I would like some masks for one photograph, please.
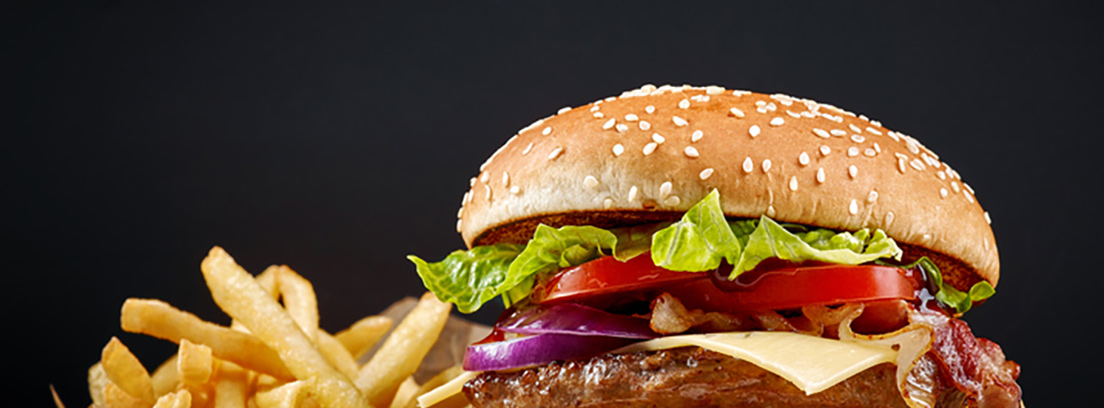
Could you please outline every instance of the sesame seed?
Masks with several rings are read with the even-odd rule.
[[[605,122],[602,127],[604,131],[612,128],[614,127],[616,122],[614,118],[612,118]]]
[[[551,133],[552,129],[551,127],[547,127],[543,129],[542,134],[543,135],[547,136],[548,135]]]
[[[858,204],[856,200],[852,199],[849,206],[849,212],[853,215],[857,215],[858,213]]]
[[[486,184],[487,183],[489,182],[490,178],[490,174],[487,172],[483,172],[480,178],[480,181]]]
[[[594,118],[603,118],[605,115],[601,112],[594,112],[593,115]]]
[[[887,134],[887,135],[895,141],[900,142],[900,139],[896,132],[892,131],[888,131]]]
[[[799,163],[803,166],[807,166],[810,162],[810,159],[807,153],[803,152],[799,155],[798,159]]]
[[[658,143],[652,142],[645,145],[642,150],[644,155],[649,155],[653,153],[656,149],[658,147]]]
[[[973,203],[975,202],[971,195],[969,194],[965,191],[963,191],[963,194],[966,198],[968,202]]]
[[[733,96],[737,96],[737,97],[750,94],[750,92],[748,91],[737,90],[733,90],[732,93]]]
[[[531,141],[524,150],[523,148],[522,155],[526,155],[532,150],[533,144]]]
[[[621,133],[622,133],[628,130],[629,129],[627,125],[623,124],[617,124],[615,127],[618,132]]]
[[[772,112],[777,110],[777,107],[772,101],[765,106],[763,107],[767,110],[772,111]]]
[[[680,127],[688,125],[688,122],[684,119],[678,116],[673,116],[672,120],[676,125]]]
[[[594,189],[595,188],[599,185],[599,181],[594,176],[590,175],[589,175],[585,177],[584,181],[584,185],[588,188]]]
[[[468,204],[470,204],[474,198],[474,192],[473,190],[469,190],[467,196],[466,194],[465,202]]]
[[[484,184],[485,190],[485,200],[490,201],[492,197],[492,191],[489,185]]]
[[[906,139],[906,145],[909,151],[914,154],[918,154],[920,153],[919,148],[917,144],[914,140],[910,139]]]
[[[571,110],[573,108],[569,106],[565,106],[557,111],[557,114],[562,114],[567,112]]]
[[[603,200],[603,205],[605,209],[607,209],[612,208],[613,202],[612,198],[611,198],[608,197]]]
[[[681,203],[681,199],[677,196],[671,195],[673,196],[668,197],[664,200],[664,204],[671,207],[679,205]]]
[[[959,193],[960,191],[959,183],[956,181],[952,181],[951,183],[952,189],[953,189],[955,193]]]
[[[870,203],[875,203],[877,200],[879,195],[877,191],[873,190],[871,190],[868,195],[867,200]]]
[[[857,126],[853,124],[850,124],[848,125],[852,132],[857,133],[861,133],[862,131],[862,129]]]
[[[761,107],[765,106],[767,102],[762,100],[759,100],[755,102],[755,106],[760,107]]]
[[[636,197],[638,193],[638,189],[636,185],[632,186],[631,187],[628,194],[628,201],[635,201]]]
[[[918,159],[913,159],[913,160],[909,162],[909,165],[915,169],[919,171],[923,171],[925,168],[923,162]]]
[[[764,159],[761,165],[762,171],[765,173],[769,172],[770,169],[772,164],[770,160],[768,159]]]
[[[686,109],[689,108],[690,104],[689,100],[688,99],[684,99],[680,101],[677,106],[682,109]]]
[[[871,120],[870,123],[874,126],[882,127],[880,126],[882,126],[880,122],[880,121],[875,120]]]
[[[946,188],[940,188],[940,194],[941,198],[945,198],[947,197],[949,193]]]
[[[725,89],[719,86],[711,85],[710,86],[706,86],[706,93],[710,95],[714,95],[722,93]]]
[[[858,167],[854,165],[850,165],[848,169],[848,173],[852,179],[856,179],[858,172]]]
[[[836,136],[844,136],[848,133],[846,131],[838,129],[834,129],[830,131],[831,135]]]
[[[510,193],[515,195],[519,194],[520,190],[519,186],[515,185],[509,188]]]
[[[819,149],[819,153],[820,152],[822,156],[826,156],[830,154],[831,153],[831,149],[829,146],[825,145],[821,145]]]
[[[801,113],[800,111],[800,116],[808,118],[812,118],[816,116],[814,112],[810,111],[802,111]]]
[[[614,96],[611,96],[604,99],[605,102],[612,102],[618,99]]]
[[[597,104],[595,104],[590,110],[591,112],[595,112],[599,110],[600,108],[601,107]]]
[[[687,146],[684,150],[685,155],[692,158],[696,158],[699,157],[699,153],[697,149],[695,147],[691,146]]]
[[[752,138],[757,137],[760,133],[761,131],[758,125],[753,125],[748,130],[749,134]]]
[[[744,163],[743,161],[742,167],[746,174],[747,173],[751,173],[753,169],[754,165],[750,157],[746,157]]]
[[[906,159],[898,157],[898,167],[899,171],[903,174],[906,172]]]
[[[462,220],[459,220],[458,218],[456,225],[456,230],[458,233],[462,231]]]
[[[657,133],[653,133],[652,138],[652,139],[655,143],[660,144],[664,143],[666,139],[661,135]]]
[[[874,146],[874,150],[878,153],[881,153],[881,149],[880,145],[876,142],[872,145]]]
[[[764,107],[760,107],[756,108],[756,111],[762,114],[763,114],[767,113],[767,109]]]
[[[776,213],[776,211],[773,205],[769,205],[767,209],[766,214],[769,217],[775,217]]]
[[[822,129],[816,128],[812,130],[815,135],[822,138],[830,138],[830,134]]]
[[[858,155],[859,153],[859,148],[853,146],[848,149],[847,153],[849,157],[854,157]]]
[[[876,135],[882,135],[882,133],[876,129],[872,127],[868,127],[867,126],[866,131],[872,133]]]
[[[963,187],[971,194],[977,195],[976,194],[974,191],[968,184],[964,183],[963,182]]]
[[[936,173],[936,175],[942,180],[946,180],[946,175],[944,171],[941,170]],[[956,191],[957,193],[957,190]]]
[[[623,145],[619,144],[615,144],[612,149],[615,156],[619,156],[624,153],[624,149]]]
[[[652,105],[649,105],[645,107],[645,112],[649,114],[650,114],[654,113],[655,109],[656,108]]]
[[[635,121],[639,120],[638,116],[634,114],[630,113],[628,114],[626,114],[624,118],[625,118],[626,121]]]
[[[776,117],[770,120],[769,124],[772,126],[780,126],[784,124],[784,119],[781,117]]]
[[[563,147],[557,147],[551,151],[548,157],[549,161],[555,159],[560,156],[563,151]]]
[[[671,192],[673,186],[671,182],[667,181],[661,184],[659,192],[660,192],[660,197],[663,198],[667,197]]]
[[[702,139],[702,138],[704,134],[702,130],[696,130],[692,133],[691,138],[691,142],[696,142]]]
[[[798,183],[796,177],[797,176],[791,176],[791,178],[789,182],[789,187],[791,191],[797,191],[798,187]]]
[[[865,137],[857,134],[853,134],[850,138],[853,142],[858,143],[862,143],[865,141]]]
[[[469,179],[469,185],[470,187],[474,187],[475,183],[477,182],[477,178],[473,177]]]
[[[709,178],[714,172],[714,168],[706,168],[699,173],[699,177],[701,180],[705,180]]]
[[[888,226],[893,222],[895,217],[893,212],[887,212],[885,216],[885,225]]]
[[[987,223],[991,225],[992,221],[990,215],[986,210],[983,214],[985,219]]]
[[[864,155],[868,156],[869,157],[873,157],[878,153],[874,150],[876,149],[869,148],[866,148],[864,151]]]
[[[733,107],[729,111],[731,115],[736,117],[739,118],[744,118],[745,116],[744,112],[741,110],[737,108]]]
[[[790,116],[794,118],[800,118],[801,116],[800,114],[793,112],[789,110],[786,110],[785,113]]]
[[[640,121],[639,124],[639,128],[642,130],[649,130],[651,127],[650,123],[646,121]]]
[[[825,182],[826,176],[826,174],[823,168],[818,168],[816,175],[816,178],[817,182],[821,184]]]
[[[508,172],[503,172],[502,180],[502,184],[505,186],[509,186],[509,176]]]

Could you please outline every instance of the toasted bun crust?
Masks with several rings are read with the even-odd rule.
[[[983,278],[995,286],[999,278],[999,259],[989,219],[960,175],[912,137],[889,130],[879,123],[826,104],[792,97],[725,90],[719,87],[646,87],[559,113],[521,130],[484,163],[464,198],[457,227],[468,245],[527,239],[537,224],[618,226],[674,219],[714,189],[720,191],[723,209],[728,217],[749,218],[765,214],[775,220],[840,230],[880,228],[906,247],[906,258],[922,253],[953,263],[949,280],[961,289]]]

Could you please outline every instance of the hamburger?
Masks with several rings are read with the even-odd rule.
[[[464,360],[465,376],[422,399],[424,405],[461,391],[474,407],[584,406],[589,407],[1020,407],[1019,366],[1006,359],[998,344],[974,335],[961,316],[994,294],[999,278],[999,257],[989,217],[960,175],[915,139],[861,115],[807,99],[709,87],[647,86],[579,107],[564,109],[523,129],[483,163],[463,199],[456,226],[468,247],[434,263],[410,256],[428,290],[467,313],[498,298],[508,306],[489,337],[468,347]]]

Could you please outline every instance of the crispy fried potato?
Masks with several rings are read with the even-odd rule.
[[[213,404],[214,408],[245,408],[247,402],[249,389],[249,373],[244,369],[237,365],[227,361],[216,360],[219,368],[214,379],[215,383],[215,394]]]
[[[255,397],[255,401],[258,408],[296,408],[300,406],[304,400],[313,384],[306,380],[300,380],[287,383],[268,390],[258,392]]]
[[[414,393],[411,399],[403,408],[417,408],[418,404],[416,397],[435,389],[451,381],[465,372],[461,366],[454,366],[442,371],[420,386]],[[467,399],[462,394],[458,394],[432,405],[435,408],[456,408],[466,406],[468,403]]]
[[[65,408],[65,407],[52,383],[49,387],[50,388],[51,394],[56,407],[59,408]]]
[[[213,370],[213,363],[212,350],[205,345],[192,343],[186,339],[182,339],[179,346],[177,365],[180,382],[191,386],[195,386],[206,383],[210,380]]]
[[[152,405],[156,400],[150,376],[148,372],[140,362],[117,337],[113,337],[102,351],[101,360],[105,374],[109,380],[132,397]]]
[[[252,335],[204,321],[189,313],[181,311],[162,301],[132,298],[126,301],[122,309],[122,329],[129,332],[145,334],[177,343],[186,338],[192,342],[210,347],[214,356],[232,362],[246,368],[289,381],[295,377],[287,369],[277,353],[260,340]]]
[[[316,329],[316,345],[319,350],[328,363],[337,369],[351,381],[357,377],[359,366],[355,360],[342,344],[332,336],[321,329]]]
[[[186,390],[179,390],[179,391],[165,395],[159,398],[153,408],[192,408],[192,396],[190,392]]]
[[[371,360],[360,370],[356,384],[372,404],[378,406],[389,406],[399,387],[406,378],[413,374],[440,334],[451,310],[451,304],[441,302],[431,293],[427,293],[422,296],[417,305],[394,330]]]
[[[336,334],[335,338],[343,344],[356,361],[358,360],[380,340],[392,326],[392,320],[384,316],[368,316],[356,322],[349,327]]]
[[[284,307],[305,334],[313,341],[318,330],[319,324],[319,317],[316,296],[312,284],[286,265],[279,265],[276,270],[276,279],[280,294],[283,301]]]
[[[94,405],[101,406],[105,406],[104,395],[103,393],[104,387],[109,381],[103,368],[101,363],[98,362],[89,368],[87,378],[90,396]]]
[[[104,400],[104,406],[107,408],[148,408],[152,406],[152,403],[144,401],[131,395],[114,383],[109,381],[104,385],[102,393]]]
[[[179,375],[177,365],[177,355],[174,355],[160,365],[151,376],[151,380],[154,390],[155,395],[159,398],[171,392],[176,391],[177,384],[179,383]]]
[[[240,321],[256,336],[277,352],[287,368],[297,378],[315,381],[314,393],[323,406],[358,407],[370,406],[369,402],[346,377],[329,365],[292,318],[263,288],[220,247],[214,247],[200,265],[215,303],[231,317]]]
[[[412,402],[416,403],[414,400],[417,394],[419,387],[418,383],[414,380],[413,376],[406,378],[400,385],[390,405],[391,408],[404,408]]]

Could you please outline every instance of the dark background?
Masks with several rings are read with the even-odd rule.
[[[3,6],[4,80],[3,173],[5,252],[2,277],[4,369],[26,381],[17,388],[30,401],[47,405],[50,383],[72,407],[88,403],[84,374],[112,335],[120,336],[151,369],[175,349],[171,344],[120,331],[118,309],[126,297],[157,297],[213,321],[226,322],[209,297],[197,265],[212,245],[221,245],[254,274],[272,263],[287,263],[316,284],[325,329],[336,330],[423,288],[405,254],[439,258],[464,244],[454,231],[456,208],[479,164],[518,129],[567,105],[577,106],[647,83],[706,84],[807,97],[862,113],[918,138],[964,175],[992,217],[1004,264],[996,298],[966,316],[977,335],[995,340],[1024,368],[1020,383],[1031,406],[1070,405],[1085,398],[1100,379],[1099,329],[1101,156],[1102,17],[1095,9],[1075,4],[909,5],[754,2],[722,7],[682,6],[644,7],[640,3],[519,6],[412,3],[380,5],[357,1],[314,5],[277,2],[157,5],[136,1],[36,2]],[[496,313],[492,308],[476,317],[485,321]]]

